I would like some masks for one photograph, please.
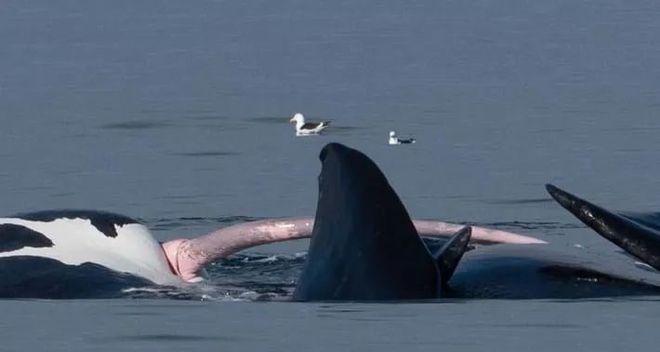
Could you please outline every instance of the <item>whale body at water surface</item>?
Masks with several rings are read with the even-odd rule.
[[[585,253],[571,253],[553,250],[546,245],[497,245],[477,248],[464,254],[465,247],[444,248],[432,254],[420,239],[402,203],[374,162],[358,151],[332,142],[321,151],[322,170],[319,179],[319,194],[316,218],[306,264],[296,287],[294,299],[305,301],[364,300],[412,300],[447,297],[466,298],[575,298],[628,295],[660,294],[660,277],[655,273],[637,268],[630,262],[619,265],[610,265],[595,258],[584,258]],[[450,262],[442,261],[443,257],[451,257]]]
[[[185,286],[200,279],[203,268],[208,264],[250,247],[273,242],[312,237],[307,258],[293,294],[293,299],[302,301],[353,300],[434,300],[440,298],[575,298],[632,295],[654,295],[660,293],[660,282],[658,272],[641,269],[626,257],[604,259],[582,251],[557,250],[537,239],[496,230],[466,227],[435,221],[412,220],[401,201],[375,163],[359,151],[332,142],[321,151],[322,170],[319,179],[319,198],[315,218],[268,219],[237,224],[195,238],[181,238],[162,243],[157,242],[147,228],[132,218],[107,212],[76,210],[43,211],[0,218],[0,297],[77,298],[121,297],[128,288],[140,287]],[[606,237],[654,267],[658,251],[652,218],[612,213],[566,193],[559,193],[549,188],[553,196],[566,208],[587,218],[579,217]],[[445,238],[439,242],[422,241],[420,235]],[[468,245],[468,239],[477,245],[473,250]]]
[[[195,238],[177,239],[161,243],[155,240],[148,228],[132,218],[107,212],[82,210],[57,210],[20,214],[0,219],[0,297],[11,298],[102,298],[131,296],[134,288],[158,288],[164,286],[174,289],[190,287],[188,283],[202,281],[204,267],[244,249],[263,244],[310,237],[315,221],[311,218],[286,218],[251,221],[229,226]],[[532,243],[541,242],[536,239],[496,230],[478,228],[476,243]],[[443,239],[461,226],[437,221],[415,221],[415,227],[435,245],[442,242],[430,238]]]
[[[107,212],[74,210],[59,210],[21,214],[0,219],[0,297],[82,298],[87,297],[109,297],[120,296],[122,288],[155,285],[170,285],[179,283],[180,279],[172,273],[162,248],[145,226],[131,218]]]

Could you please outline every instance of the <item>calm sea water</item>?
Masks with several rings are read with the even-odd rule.
[[[51,208],[91,208],[119,212],[145,220],[159,239],[197,235],[245,218],[314,215],[320,147],[336,140],[366,152],[380,165],[415,217],[477,223],[538,236],[558,247],[581,245],[604,260],[619,254],[550,201],[542,186],[549,181],[616,210],[660,211],[660,83],[660,4],[654,1],[544,1],[423,1],[394,3],[369,0],[322,2],[296,1],[7,1],[0,5],[0,214]],[[228,289],[229,296],[198,302],[163,299],[99,301],[1,301],[0,350],[56,350],[180,350],[185,348],[236,350],[462,350],[611,350],[655,348],[660,309],[655,299],[564,301],[465,301],[434,304],[315,304],[232,302],[236,296]],[[274,292],[287,291],[296,276],[305,242],[255,248],[243,258],[272,258],[277,274],[262,269],[254,277],[221,268],[213,272],[215,282]],[[332,127],[324,137],[295,138],[287,117],[298,110],[312,119],[332,119]],[[402,147],[385,145],[389,129],[417,137],[418,144]]]

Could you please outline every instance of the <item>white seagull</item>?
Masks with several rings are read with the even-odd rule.
[[[299,113],[295,113],[289,122],[291,123],[295,123],[296,134],[297,136],[314,135],[318,134],[325,129],[329,125],[330,121],[314,122],[307,122],[306,124],[303,114]]]
[[[395,132],[390,130],[389,135],[389,143],[390,145],[409,144],[415,143],[417,141],[413,138],[403,139],[397,137]]]

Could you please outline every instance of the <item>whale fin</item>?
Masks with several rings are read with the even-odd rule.
[[[646,212],[619,212],[619,214],[633,221],[643,225],[657,231],[660,231],[660,213]]]
[[[306,262],[293,295],[294,300],[310,301],[353,300],[367,301],[372,300],[395,300],[437,298],[440,294],[439,273],[435,261],[417,233],[408,213],[399,198],[375,163],[361,152],[336,143],[331,143],[324,147],[320,155],[322,170],[319,176],[319,192],[316,216]]]
[[[633,217],[615,213],[575,196],[549,184],[545,188],[558,203],[599,234],[634,256],[660,271],[660,232],[637,220]]]
[[[445,287],[452,276],[459,262],[468,248],[468,246],[471,236],[471,227],[467,226],[457,232],[446,242],[444,246],[436,251],[433,256],[436,260],[436,262],[440,275],[442,287]]]

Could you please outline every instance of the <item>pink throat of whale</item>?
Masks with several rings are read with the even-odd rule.
[[[198,282],[202,280],[201,272],[206,265],[248,248],[260,245],[277,242],[307,238],[311,237],[314,223],[314,218],[283,218],[279,219],[269,219],[242,223],[223,228],[202,236],[190,239],[176,239],[161,244],[172,271],[186,282]],[[536,238],[493,229],[472,226],[472,243],[481,244],[542,244],[547,243]],[[414,225],[421,236],[434,237],[448,237],[462,228],[462,225],[430,220],[413,220]]]

